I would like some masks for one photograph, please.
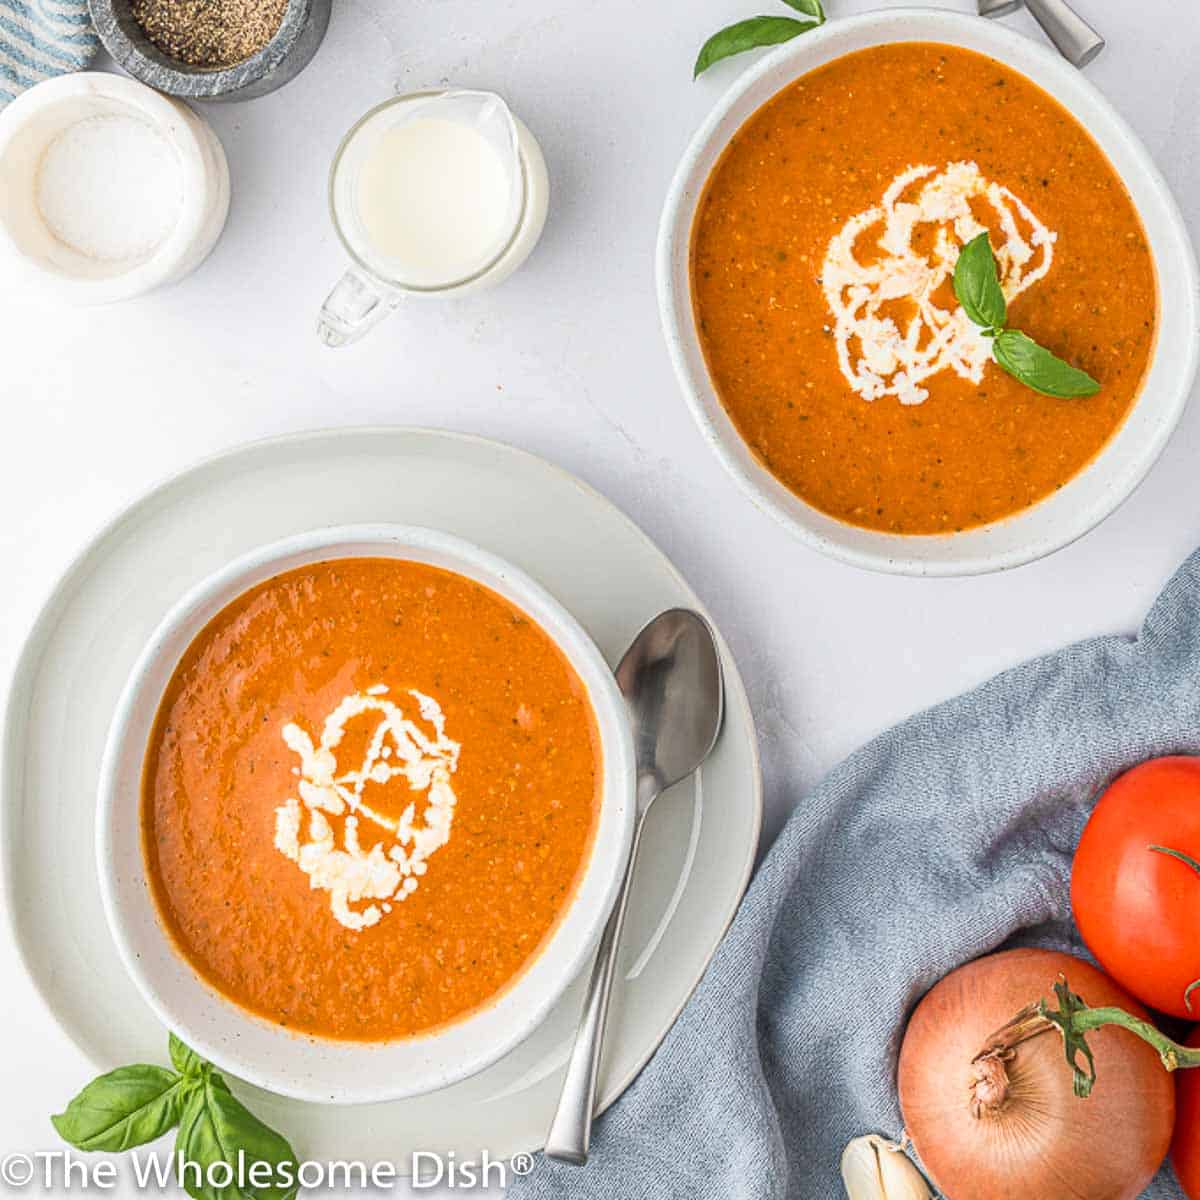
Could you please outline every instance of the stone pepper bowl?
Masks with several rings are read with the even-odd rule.
[[[194,67],[163,54],[146,36],[133,16],[130,0],[88,0],[91,16],[101,41],[114,61],[132,77],[159,91],[189,100],[246,100],[270,93],[295,77],[311,61],[327,30],[332,0],[289,0],[279,28],[269,43],[247,59],[226,68]]]

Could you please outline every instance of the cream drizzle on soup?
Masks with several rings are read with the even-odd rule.
[[[839,367],[850,389],[867,401],[893,395],[904,405],[919,405],[929,397],[922,381],[947,369],[978,387],[991,354],[991,343],[954,300],[945,305],[940,301],[964,245],[980,234],[997,227],[1004,234],[996,259],[1002,291],[1009,303],[1046,276],[1052,265],[1055,236],[1011,190],[984,178],[975,162],[949,163],[942,172],[931,166],[910,167],[889,184],[880,204],[850,218],[830,242],[821,268],[822,289],[833,320]],[[981,221],[973,205],[987,205]]]
[[[299,757],[297,794],[275,811],[275,846],[309,877],[311,887],[329,892],[332,917],[350,930],[371,927],[416,889],[430,857],[450,839],[456,799],[450,780],[458,765],[461,746],[446,736],[444,714],[436,699],[410,688],[407,699],[417,711],[411,715],[385,695],[389,688],[381,684],[343,698],[325,720],[318,744],[295,722],[282,729],[283,741]],[[349,722],[366,714],[377,718],[357,769],[343,769],[337,756]],[[399,778],[414,795],[396,819],[370,805],[371,788],[383,789]],[[391,836],[363,851],[357,831],[362,817]]]

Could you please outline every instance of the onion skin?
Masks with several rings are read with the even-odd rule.
[[[1172,1165],[1189,1200],[1200,1200],[1200,1068],[1179,1072],[1177,1084],[1177,1112],[1175,1137],[1171,1149]],[[1186,1042],[1188,1046],[1200,1048],[1200,1027],[1196,1028]]]
[[[1175,1114],[1175,1082],[1151,1047],[1127,1030],[1108,1026],[1087,1035],[1096,1062],[1097,1082],[1089,1099],[1076,1098],[1061,1036],[1054,1030],[1016,1046],[1008,1063],[974,1062],[991,1037],[1027,1005],[1052,994],[1060,973],[1090,1007],[1118,1006],[1143,1019],[1147,1012],[1115,983],[1089,964],[1066,954],[1020,948],[986,956],[952,972],[925,995],[910,1019],[899,1059],[899,1096],[908,1135],[929,1175],[946,1200],[1135,1200],[1150,1182],[1169,1150]]]

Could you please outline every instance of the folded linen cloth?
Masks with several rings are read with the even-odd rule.
[[[99,44],[91,23],[86,0],[0,0],[0,109],[25,89],[49,77],[83,69],[95,57]]]
[[[1119,771],[1153,755],[1200,751],[1200,550],[1169,583],[1136,638],[1096,638],[1015,668],[974,691],[904,722],[857,752],[800,802],[754,879],[734,923],[680,1019],[629,1091],[597,1124],[591,1159],[582,1170],[543,1159],[509,1190],[510,1200],[557,1197],[603,1200],[842,1200],[839,1158],[848,1139],[869,1131],[899,1136],[902,1125],[893,1076],[907,1014],[925,991],[952,968],[1002,945],[1033,944],[1082,952],[1070,920],[1069,877],[1073,850],[1098,790]],[[1179,1200],[1183,1196],[1168,1166],[1144,1195],[1152,1200]]]

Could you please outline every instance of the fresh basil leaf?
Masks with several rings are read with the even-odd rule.
[[[297,1191],[297,1158],[288,1141],[254,1116],[230,1091],[220,1075],[212,1072],[190,1094],[185,1105],[175,1146],[184,1161],[179,1182],[194,1200],[292,1200]],[[216,1163],[228,1163],[232,1182],[227,1186],[214,1186],[208,1172]],[[256,1173],[272,1181],[267,1186],[256,1182]],[[255,1172],[254,1163],[268,1164],[269,1172],[261,1167]],[[242,1178],[238,1178],[240,1151]]]
[[[132,1065],[117,1069],[94,1080],[72,1099],[64,1112],[50,1118],[62,1138],[75,1148],[86,1151],[122,1151],[155,1140],[178,1122],[186,1089],[180,1076],[164,1067],[149,1065]]]
[[[754,48],[780,44],[817,27],[821,22],[817,20],[802,20],[788,17],[756,16],[739,22],[722,29],[707,40],[701,48],[694,67],[694,78],[718,61]]]
[[[783,0],[783,2],[793,9],[809,16],[819,23],[823,23],[827,18],[820,0]]]
[[[986,329],[999,331],[1004,327],[1007,316],[1006,301],[1000,284],[997,266],[990,244],[989,236],[986,230],[962,247],[956,262],[953,280],[954,292],[960,304],[972,322]]]
[[[175,1034],[171,1033],[169,1037],[169,1051],[171,1060],[177,1071],[190,1078],[198,1077],[206,1063],[198,1054],[178,1038]]]
[[[1091,396],[1100,391],[1100,385],[1094,378],[1060,359],[1021,332],[1014,330],[1004,330],[993,341],[993,354],[996,361],[1003,369],[1027,386],[1045,395],[1062,398]]]

